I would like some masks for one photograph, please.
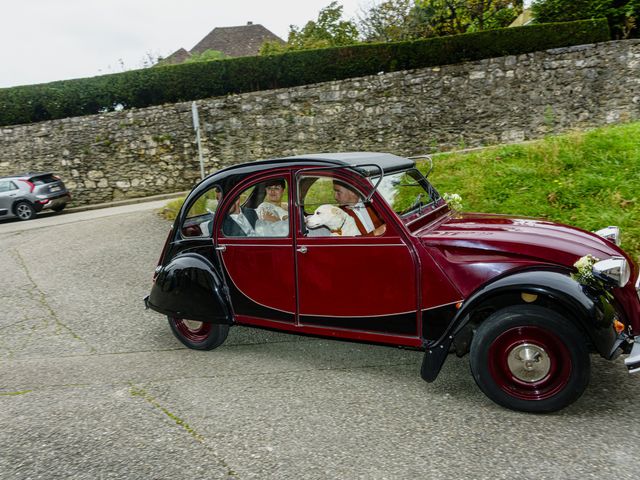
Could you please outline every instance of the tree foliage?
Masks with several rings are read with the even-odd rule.
[[[465,33],[507,27],[523,11],[523,0],[415,0],[415,16],[418,22],[424,24],[424,29],[438,36]]]
[[[359,18],[358,25],[360,32],[366,41],[384,42],[385,41],[404,41],[429,36],[428,33],[421,24],[415,14],[416,13],[414,0],[386,0],[379,4],[374,5]]]
[[[538,0],[531,4],[537,23],[558,22],[597,18],[607,18],[613,35],[617,38],[627,38],[631,36],[638,36],[638,23],[640,19],[640,0]]]
[[[506,27],[523,11],[523,0],[387,0],[370,8],[360,20],[359,27],[366,41],[400,41],[421,38],[466,33]]]
[[[343,7],[334,1],[326,7],[320,10],[317,20],[308,22],[301,28],[291,24],[287,42],[284,46],[278,42],[265,42],[260,51],[260,55],[279,53],[287,51],[305,50],[312,49],[343,46],[358,43],[359,39],[358,29],[352,21],[342,19]]]

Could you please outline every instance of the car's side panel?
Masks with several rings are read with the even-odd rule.
[[[20,191],[17,187],[12,181],[8,180],[0,180],[0,217],[9,216],[13,215],[12,207],[16,199],[19,195]]]
[[[301,326],[307,326],[338,329],[334,336],[345,336],[347,330],[365,331],[392,335],[418,337],[419,333],[416,263],[410,247],[397,235],[389,235],[382,237],[308,237],[300,236],[297,240],[296,258],[298,295],[298,321]]]
[[[234,314],[258,317],[294,323],[296,310],[293,253],[293,244],[291,238],[259,238],[255,237],[230,239],[220,237],[217,242],[226,250],[219,252],[223,267],[227,275],[226,279],[232,302]]]

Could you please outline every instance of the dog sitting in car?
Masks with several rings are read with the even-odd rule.
[[[313,214],[305,218],[306,226],[310,229],[314,229],[322,227],[326,227],[330,232],[331,236],[359,236],[360,233],[353,218],[340,208],[336,206],[327,204],[318,206]]]

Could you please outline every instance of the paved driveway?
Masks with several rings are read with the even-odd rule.
[[[424,383],[418,374],[422,355],[418,352],[294,336],[235,327],[223,347],[211,352],[196,352],[181,347],[160,315],[143,309],[142,298],[148,292],[151,276],[169,226],[144,204],[124,210],[62,215],[20,223],[0,223],[0,479],[203,479],[207,478],[344,479],[466,478],[569,479],[601,478],[637,479],[640,466],[640,376],[628,376],[620,359],[612,364],[593,357],[592,381],[584,396],[571,407],[553,416],[514,413],[494,405],[477,389],[469,373],[467,359],[449,358],[435,384]]]

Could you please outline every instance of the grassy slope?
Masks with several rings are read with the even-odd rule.
[[[636,260],[640,254],[640,123],[633,123],[544,139],[535,143],[489,148],[476,152],[439,155],[434,158],[435,169],[429,178],[440,192],[459,193],[463,200],[463,210],[468,211],[514,214],[541,217],[591,230],[617,224],[622,229],[622,246]],[[420,168],[424,173],[428,166],[421,163]]]

